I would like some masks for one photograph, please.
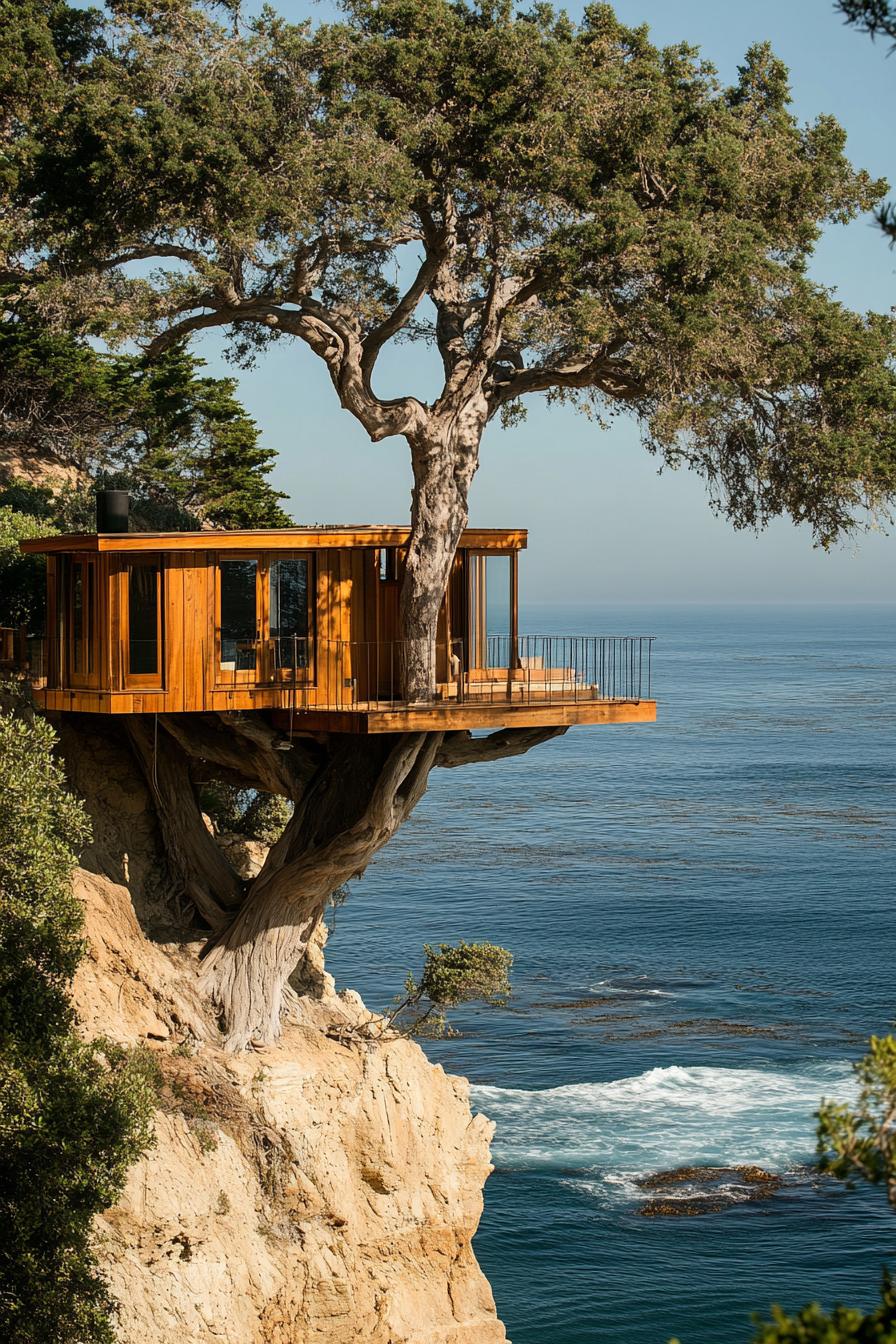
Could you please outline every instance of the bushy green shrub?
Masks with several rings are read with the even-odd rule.
[[[397,1027],[402,1034],[411,1036],[438,1037],[452,1034],[446,1016],[446,1011],[465,1003],[480,1002],[493,1007],[504,1007],[511,992],[509,977],[513,959],[508,950],[489,943],[469,943],[461,941],[457,946],[446,944],[424,946],[424,967],[419,980],[409,973],[405,983],[405,992],[387,1018],[388,1025]]]
[[[129,1166],[150,1143],[153,1094],[151,1070],[144,1056],[101,1041],[80,1040],[68,991],[83,950],[81,909],[70,885],[76,853],[89,837],[89,824],[80,803],[69,791],[53,754],[54,734],[45,720],[0,713],[0,970],[0,1337],[8,1344],[103,1344],[113,1340],[113,1303],[95,1265],[90,1242],[92,1218],[117,1198]]]
[[[761,1325],[754,1339],[754,1344],[896,1344],[896,1294],[889,1279],[884,1280],[881,1305],[868,1315],[854,1308],[838,1306],[828,1315],[817,1303],[803,1308],[792,1318],[778,1308],[773,1308],[773,1320]]]
[[[242,789],[229,784],[213,781],[204,786],[200,794],[200,805],[212,820],[218,832],[242,835],[271,845],[278,839],[291,815],[292,809],[287,800],[279,796],[248,789]]]
[[[238,832],[246,805],[246,791],[235,786],[214,781],[210,781],[202,786],[199,792],[199,801],[201,809],[211,819],[218,833],[233,833]]]
[[[819,1111],[818,1148],[820,1166],[832,1174],[846,1180],[857,1175],[874,1184],[884,1185],[891,1205],[896,1212],[896,1037],[888,1036],[870,1038],[868,1054],[854,1066],[860,1090],[855,1105],[825,1102]]]
[[[16,627],[26,625],[32,632],[43,632],[46,604],[46,559],[39,555],[23,555],[19,549],[20,540],[53,535],[56,529],[45,519],[21,512],[7,505],[0,505],[0,625]]]
[[[284,797],[257,791],[243,814],[241,828],[243,833],[266,844],[273,844],[282,833],[291,815],[292,808]]]

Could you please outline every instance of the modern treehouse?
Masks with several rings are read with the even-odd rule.
[[[103,714],[266,711],[282,731],[372,733],[654,721],[657,712],[650,688],[650,637],[526,635],[518,630],[518,558],[528,539],[525,530],[467,529],[461,539],[430,652],[432,693],[424,702],[403,699],[403,646],[399,624],[399,595],[409,528],[397,526],[326,526],[257,531],[128,532],[126,505],[116,511],[101,496],[98,534],[58,536],[21,542],[22,551],[47,555],[47,615],[45,636],[6,631],[0,661],[27,666],[39,708]]]

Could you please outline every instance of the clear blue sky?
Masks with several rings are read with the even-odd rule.
[[[655,462],[640,446],[634,425],[620,419],[605,433],[568,409],[547,407],[535,397],[526,424],[512,431],[489,427],[471,497],[471,521],[480,525],[528,526],[531,539],[521,578],[528,600],[661,601],[893,601],[896,597],[896,537],[871,534],[832,554],[813,550],[809,532],[782,521],[758,537],[736,533],[709,511],[701,481],[685,472],[657,474]],[[719,4],[717,0],[617,0],[616,11],[626,23],[648,23],[657,42],[696,42],[729,80],[749,44],[767,38],[790,69],[796,114],[804,121],[829,111],[845,125],[852,162],[896,183],[896,149],[890,135],[892,99],[896,90],[896,58],[888,61],[885,46],[845,27],[829,0],[754,0],[748,5]],[[285,344],[263,356],[255,370],[239,374],[241,395],[263,431],[265,441],[280,453],[275,480],[289,495],[298,521],[404,521],[409,513],[410,469],[403,439],[372,446],[356,422],[339,408],[318,360],[298,344]],[[869,218],[829,230],[817,251],[813,274],[854,308],[884,311],[896,304],[896,259]],[[431,380],[426,356],[404,346],[389,352],[378,386],[387,395],[407,391],[427,395]],[[331,17],[333,5],[281,0],[274,7],[291,19]],[[197,348],[218,370],[221,342],[213,336]],[[584,6],[572,2],[569,11],[578,16]]]

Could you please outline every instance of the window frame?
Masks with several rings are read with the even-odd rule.
[[[317,624],[316,575],[317,571],[314,552],[310,550],[294,549],[263,552],[263,581],[264,599],[263,644],[265,651],[265,677],[270,682],[292,684],[292,667],[277,667],[274,655],[274,638],[271,633],[270,613],[271,609],[270,590],[271,569],[274,563],[281,560],[303,560],[307,567],[308,625],[306,667],[296,668],[296,683],[305,686],[314,685],[316,680]]]
[[[165,556],[161,553],[128,555],[121,565],[122,621],[121,625],[122,683],[125,689],[163,689],[165,682],[164,674],[166,661],[164,608],[165,592]],[[151,568],[157,569],[156,600],[156,623],[158,656],[157,669],[154,673],[132,673],[130,666],[130,575],[133,568]]]
[[[91,553],[71,553],[66,558],[64,590],[65,671],[68,686],[80,689],[98,689],[100,684],[101,646],[99,616],[99,572],[98,557]],[[74,605],[76,583],[75,570],[81,569],[83,602],[82,617],[84,632],[81,642],[86,653],[85,666],[78,666],[75,634]]]
[[[262,652],[262,633],[265,623],[265,585],[263,581],[263,553],[259,551],[227,551],[216,552],[214,558],[214,587],[215,591],[214,628],[215,683],[219,686],[228,687],[243,685],[255,686],[263,681]],[[254,667],[244,669],[223,667],[222,606],[223,584],[223,564],[230,562],[242,562],[253,561],[256,566],[255,623],[254,645],[256,650]]]

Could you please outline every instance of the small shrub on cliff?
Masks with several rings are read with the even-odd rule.
[[[270,845],[276,842],[283,831],[291,815],[291,807],[285,798],[271,794],[257,792],[242,817],[242,831],[248,836]]]
[[[68,991],[83,950],[81,910],[70,885],[76,854],[89,836],[89,824],[79,801],[69,792],[53,754],[54,734],[45,720],[0,713],[0,979],[0,1337],[8,1344],[104,1344],[113,1339],[111,1299],[94,1263],[90,1242],[92,1217],[115,1201],[129,1166],[150,1142],[153,1087],[142,1057],[105,1042],[80,1040]]]
[[[387,1018],[387,1025],[398,1029],[403,1035],[433,1038],[451,1034],[445,1011],[465,1003],[479,1002],[496,1007],[504,1006],[510,994],[509,976],[513,958],[509,951],[493,944],[460,942],[457,946],[441,943],[437,948],[426,943],[424,967],[419,980],[409,973],[405,983],[405,992]]]

